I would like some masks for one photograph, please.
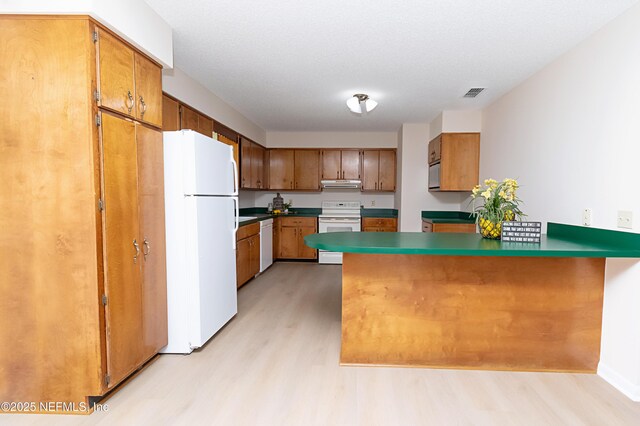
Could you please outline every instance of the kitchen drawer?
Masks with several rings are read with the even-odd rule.
[[[368,227],[372,227],[397,228],[397,218],[382,218],[366,217],[362,219],[362,228]]]
[[[433,224],[430,222],[422,220],[422,232],[433,232]]]
[[[441,160],[441,143],[442,137],[440,135],[435,138],[429,142],[428,147],[428,163],[431,164],[437,162]]]
[[[246,225],[240,227],[237,232],[236,239],[238,241],[256,234],[259,234],[260,230],[260,225],[257,221],[256,223],[253,223]]]
[[[316,227],[316,217],[281,217],[281,226],[286,227]]]
[[[473,223],[464,224],[466,223],[459,224],[461,223],[454,224],[448,223],[437,223],[433,225],[433,232],[462,233],[476,233],[476,225]]]

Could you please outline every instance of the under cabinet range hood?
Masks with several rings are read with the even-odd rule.
[[[361,180],[321,180],[321,185],[323,189],[361,189]]]

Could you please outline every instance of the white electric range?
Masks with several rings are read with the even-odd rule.
[[[361,228],[361,224],[360,201],[322,201],[322,213],[319,217],[319,233],[336,232],[360,232]],[[319,263],[326,264],[342,264],[342,253],[319,250]]]

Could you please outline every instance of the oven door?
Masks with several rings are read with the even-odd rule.
[[[338,232],[360,232],[360,219],[356,219],[324,218],[319,218],[319,233]]]
[[[360,232],[361,224],[360,219],[346,218],[319,218],[319,233],[338,232]],[[319,250],[318,262],[322,264],[342,264],[342,252],[332,252],[323,250]]]

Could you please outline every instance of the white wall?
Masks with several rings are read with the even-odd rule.
[[[248,119],[205,87],[177,67],[172,70],[163,70],[162,82],[164,91],[189,105],[210,116],[216,120],[238,132],[259,143],[265,144],[266,140],[266,131]]]
[[[482,132],[482,110],[463,110],[461,111],[444,111],[441,116],[442,116],[441,132],[448,133]]]
[[[466,195],[458,193],[434,192],[428,192],[428,143],[430,139],[430,124],[424,123],[406,123],[402,125],[401,146],[402,182],[400,199],[401,205],[395,207],[399,209],[400,223],[400,231],[405,232],[421,232],[421,210],[440,210],[459,211],[461,201]]]
[[[173,61],[172,28],[143,0],[33,0],[29,1],[17,0],[5,0],[0,3],[0,13],[29,14],[64,14],[71,15],[78,14],[89,15],[159,62],[165,67],[172,68]]]
[[[306,148],[397,148],[397,132],[267,132],[267,148],[287,148],[291,147]]]
[[[499,179],[506,177],[518,178],[522,186],[519,196],[525,201],[524,210],[532,220],[552,221],[579,225],[583,208],[592,208],[593,227],[616,229],[616,210],[630,210],[634,212],[634,232],[640,231],[640,77],[640,4],[611,22],[591,37],[546,67],[483,111],[481,153],[481,176]],[[601,359],[598,373],[635,400],[640,400],[640,263],[635,261],[609,259],[607,264]]]

